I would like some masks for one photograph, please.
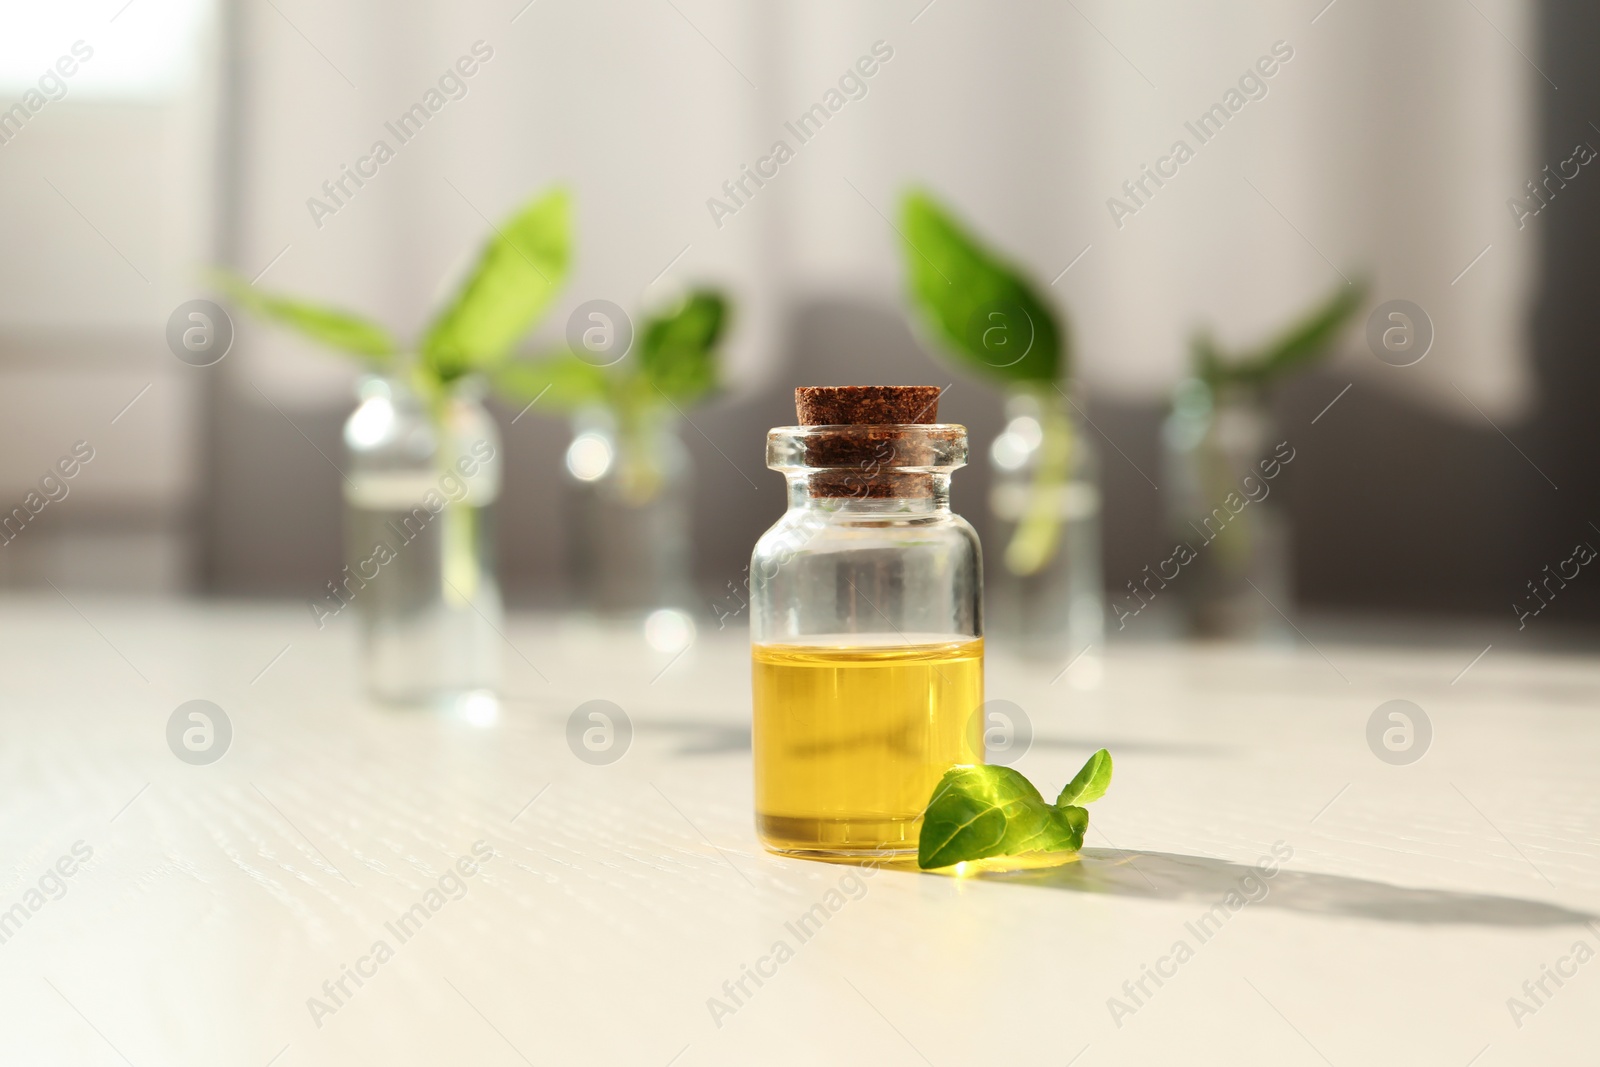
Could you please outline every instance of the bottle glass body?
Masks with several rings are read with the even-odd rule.
[[[956,425],[785,428],[769,434],[768,464],[788,479],[788,512],[756,543],[750,568],[750,609],[753,650],[755,803],[758,831],[769,850],[844,857],[915,851],[923,811],[940,777],[953,765],[983,762],[983,656],[980,546],[971,525],[948,508],[949,476],[966,459],[966,431]],[[829,446],[843,440],[845,455],[871,457],[846,463]]]
[[[1006,399],[1006,428],[989,449],[992,474],[990,506],[1000,540],[999,566],[993,569],[990,586],[994,609],[991,627],[998,638],[1030,658],[1074,662],[1073,684],[1091,683],[1097,679],[1104,638],[1104,598],[1101,561],[1101,500],[1098,457],[1092,441],[1081,431],[1080,418],[1066,396],[1054,391],[1019,390]]]
[[[491,700],[500,679],[500,649],[503,609],[494,566],[494,508],[501,486],[501,445],[498,430],[474,383],[460,384],[444,397],[428,404],[400,379],[374,377],[361,382],[359,405],[343,427],[347,454],[346,513],[346,563],[338,593],[355,607],[362,629],[364,667],[369,691],[387,703],[458,707],[465,701]]]

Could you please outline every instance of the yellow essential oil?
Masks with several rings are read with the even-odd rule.
[[[937,782],[952,765],[982,763],[983,642],[981,638],[884,639],[898,643],[879,643],[860,634],[788,644],[753,645],[755,802],[758,831],[768,848],[783,852],[848,855],[870,851],[915,851],[923,811]]]

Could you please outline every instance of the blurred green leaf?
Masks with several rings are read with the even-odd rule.
[[[966,368],[1001,382],[1053,381],[1065,377],[1068,367],[1067,345],[1054,311],[1037,293],[1021,271],[990,251],[925,190],[913,190],[904,196],[901,211],[902,252],[913,302],[944,347]]]
[[[557,354],[530,360],[519,359],[505,362],[492,372],[491,385],[496,392],[521,405],[534,404],[540,409],[555,412],[569,412],[586,406],[607,404],[610,393],[610,383],[605,369],[587,362],[570,352],[563,351]]]
[[[729,322],[728,303],[722,293],[698,289],[671,311],[646,320],[636,343],[636,359],[601,367],[566,349],[540,358],[511,360],[494,369],[491,379],[494,389],[516,404],[537,402],[538,409],[566,413],[587,406],[607,406],[627,425],[666,399],[678,404],[695,401],[717,386],[718,377],[715,352]]]
[[[1363,280],[1340,284],[1329,297],[1276,337],[1260,347],[1229,358],[1219,350],[1208,332],[1201,331],[1191,340],[1191,351],[1196,375],[1213,387],[1232,385],[1265,388],[1325,357],[1332,349],[1333,343],[1365,300],[1368,288]]]
[[[495,230],[484,246],[478,262],[451,304],[442,309],[425,334],[421,347],[424,365],[440,380],[446,383],[473,371],[487,371],[505,358],[513,344],[526,332],[551,301],[567,277],[571,247],[570,195],[558,188],[535,198]]]
[[[384,327],[353,313],[279,295],[264,293],[236,275],[219,271],[213,276],[221,288],[242,307],[261,318],[289,328],[318,343],[359,356],[372,365],[386,364],[396,353],[399,347]]]
[[[697,290],[672,312],[653,317],[645,324],[639,343],[639,370],[662,396],[677,403],[693,402],[718,386],[718,370],[715,350],[728,322],[728,304],[723,294],[712,290]]]

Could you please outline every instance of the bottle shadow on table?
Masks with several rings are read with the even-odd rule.
[[[1449,890],[1405,887],[1368,879],[1281,868],[1269,876],[1256,866],[1219,859],[1148,851],[1084,848],[1076,861],[1050,867],[1001,872],[979,871],[970,877],[1066,891],[1169,901],[1190,901],[1232,913],[1247,906],[1420,925],[1462,924],[1509,927],[1535,927],[1589,923],[1600,916],[1541,901]]]

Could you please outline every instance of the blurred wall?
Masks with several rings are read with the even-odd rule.
[[[194,589],[201,538],[196,528],[205,452],[201,410],[203,380],[171,356],[163,336],[169,312],[195,293],[197,265],[210,261],[215,230],[216,26],[202,4],[169,1],[139,19],[115,20],[116,7],[81,3],[7,9],[0,52],[0,383],[0,512],[15,519],[0,537],[0,579],[9,584],[145,591]]]

